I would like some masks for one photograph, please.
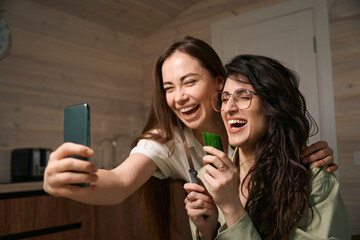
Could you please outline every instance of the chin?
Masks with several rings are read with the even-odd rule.
[[[235,147],[242,147],[245,143],[246,142],[242,139],[241,139],[234,137],[230,137],[229,140],[229,144]]]
[[[202,123],[204,123],[198,119],[199,120],[192,121],[188,122],[190,121],[186,121],[187,128],[188,127],[192,129],[197,129],[203,125]]]
[[[206,123],[206,118],[205,116],[201,116],[199,117],[195,118],[197,119],[189,120],[190,121],[185,120],[188,127],[192,129],[197,129],[205,127]]]

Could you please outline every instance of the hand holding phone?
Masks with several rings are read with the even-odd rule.
[[[85,103],[66,107],[64,110],[64,142],[70,142],[84,145],[90,147],[90,109],[88,103]],[[79,156],[69,156],[79,159],[83,160],[90,161],[90,158]],[[86,183],[87,184],[75,184],[84,187],[90,185]]]

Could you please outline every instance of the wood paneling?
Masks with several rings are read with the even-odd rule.
[[[104,0],[100,1],[92,0],[80,0],[76,1],[68,0],[63,0],[59,1],[55,0],[30,0],[48,8],[56,9],[69,15],[79,17],[89,22],[92,22],[109,28],[117,32],[121,32],[137,38],[143,38],[164,24],[170,21],[176,16],[198,1],[194,0],[174,0],[170,1],[162,0],[154,0],[150,1],[146,0],[138,0],[134,1],[122,0]]]
[[[24,238],[24,240],[65,240],[63,239],[70,240],[77,240],[82,239],[81,236],[81,230],[77,229],[73,230],[69,230],[57,233],[48,234],[41,236],[34,237],[28,238]]]
[[[1,235],[6,235],[31,231],[41,229],[54,227],[69,224],[82,222],[82,204],[78,203],[74,201],[61,198],[56,198],[49,196],[37,196],[35,197],[31,197],[12,199],[8,199],[0,200],[0,212],[6,221],[1,221],[3,222],[0,226],[0,231]],[[71,211],[67,210],[71,209]]]
[[[336,116],[336,120],[340,169],[340,178],[342,190],[342,195],[345,202],[353,229],[353,234],[360,234],[360,166],[354,165],[354,161],[353,152],[360,151],[360,129],[359,125],[360,121],[360,55],[360,2],[356,0],[348,0],[344,1],[338,0],[328,0],[330,27],[331,49],[333,68],[334,89]]]
[[[72,105],[83,102],[89,102],[91,110],[91,143],[96,152],[100,139],[109,138],[119,134],[127,134],[131,138],[139,130],[138,126],[143,126],[142,101],[141,97],[142,87],[142,59],[141,40],[125,33],[121,33],[103,25],[57,9],[40,5],[35,1],[18,0],[20,1],[1,1],[2,14],[7,21],[12,35],[12,44],[10,54],[0,62],[0,142],[0,149],[9,149],[25,147],[42,147],[55,149],[62,141],[63,117],[63,110],[65,106]],[[126,142],[118,142],[119,146],[129,146],[130,138]],[[97,154],[92,160],[97,161]],[[129,148],[123,150],[128,152]]]
[[[137,204],[137,196],[134,194],[121,204],[113,206],[93,206],[76,202],[65,198],[58,198],[46,195],[42,196],[16,198],[14,199],[4,199],[0,200],[0,211],[2,218],[7,220],[0,223],[0,237],[18,234],[23,234],[24,237],[32,233],[34,237],[25,239],[60,239],[79,240],[86,239],[90,240],[107,239],[150,239],[148,235],[143,231],[139,230],[141,216]],[[65,229],[70,226],[74,229]]]

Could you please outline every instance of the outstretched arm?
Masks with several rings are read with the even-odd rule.
[[[51,195],[65,197],[85,203],[96,205],[110,205],[120,203],[129,196],[148,180],[157,168],[156,164],[149,158],[142,154],[137,153],[133,154],[120,165],[116,168],[112,170],[108,170],[98,169],[93,163],[69,157],[67,156],[75,155],[89,157],[93,156],[93,150],[85,146],[71,143],[64,143],[51,154],[49,161],[44,174],[44,182],[43,186],[45,191]],[[90,186],[84,188],[72,185],[74,183],[90,183]]]

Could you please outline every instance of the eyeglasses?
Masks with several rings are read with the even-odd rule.
[[[215,111],[220,112],[222,112],[231,96],[233,96],[233,100],[235,103],[238,109],[241,110],[247,109],[250,107],[253,95],[257,95],[256,93],[250,90],[242,88],[235,90],[233,94],[229,94],[229,93],[225,91],[221,92],[217,92],[211,97],[212,105]]]

